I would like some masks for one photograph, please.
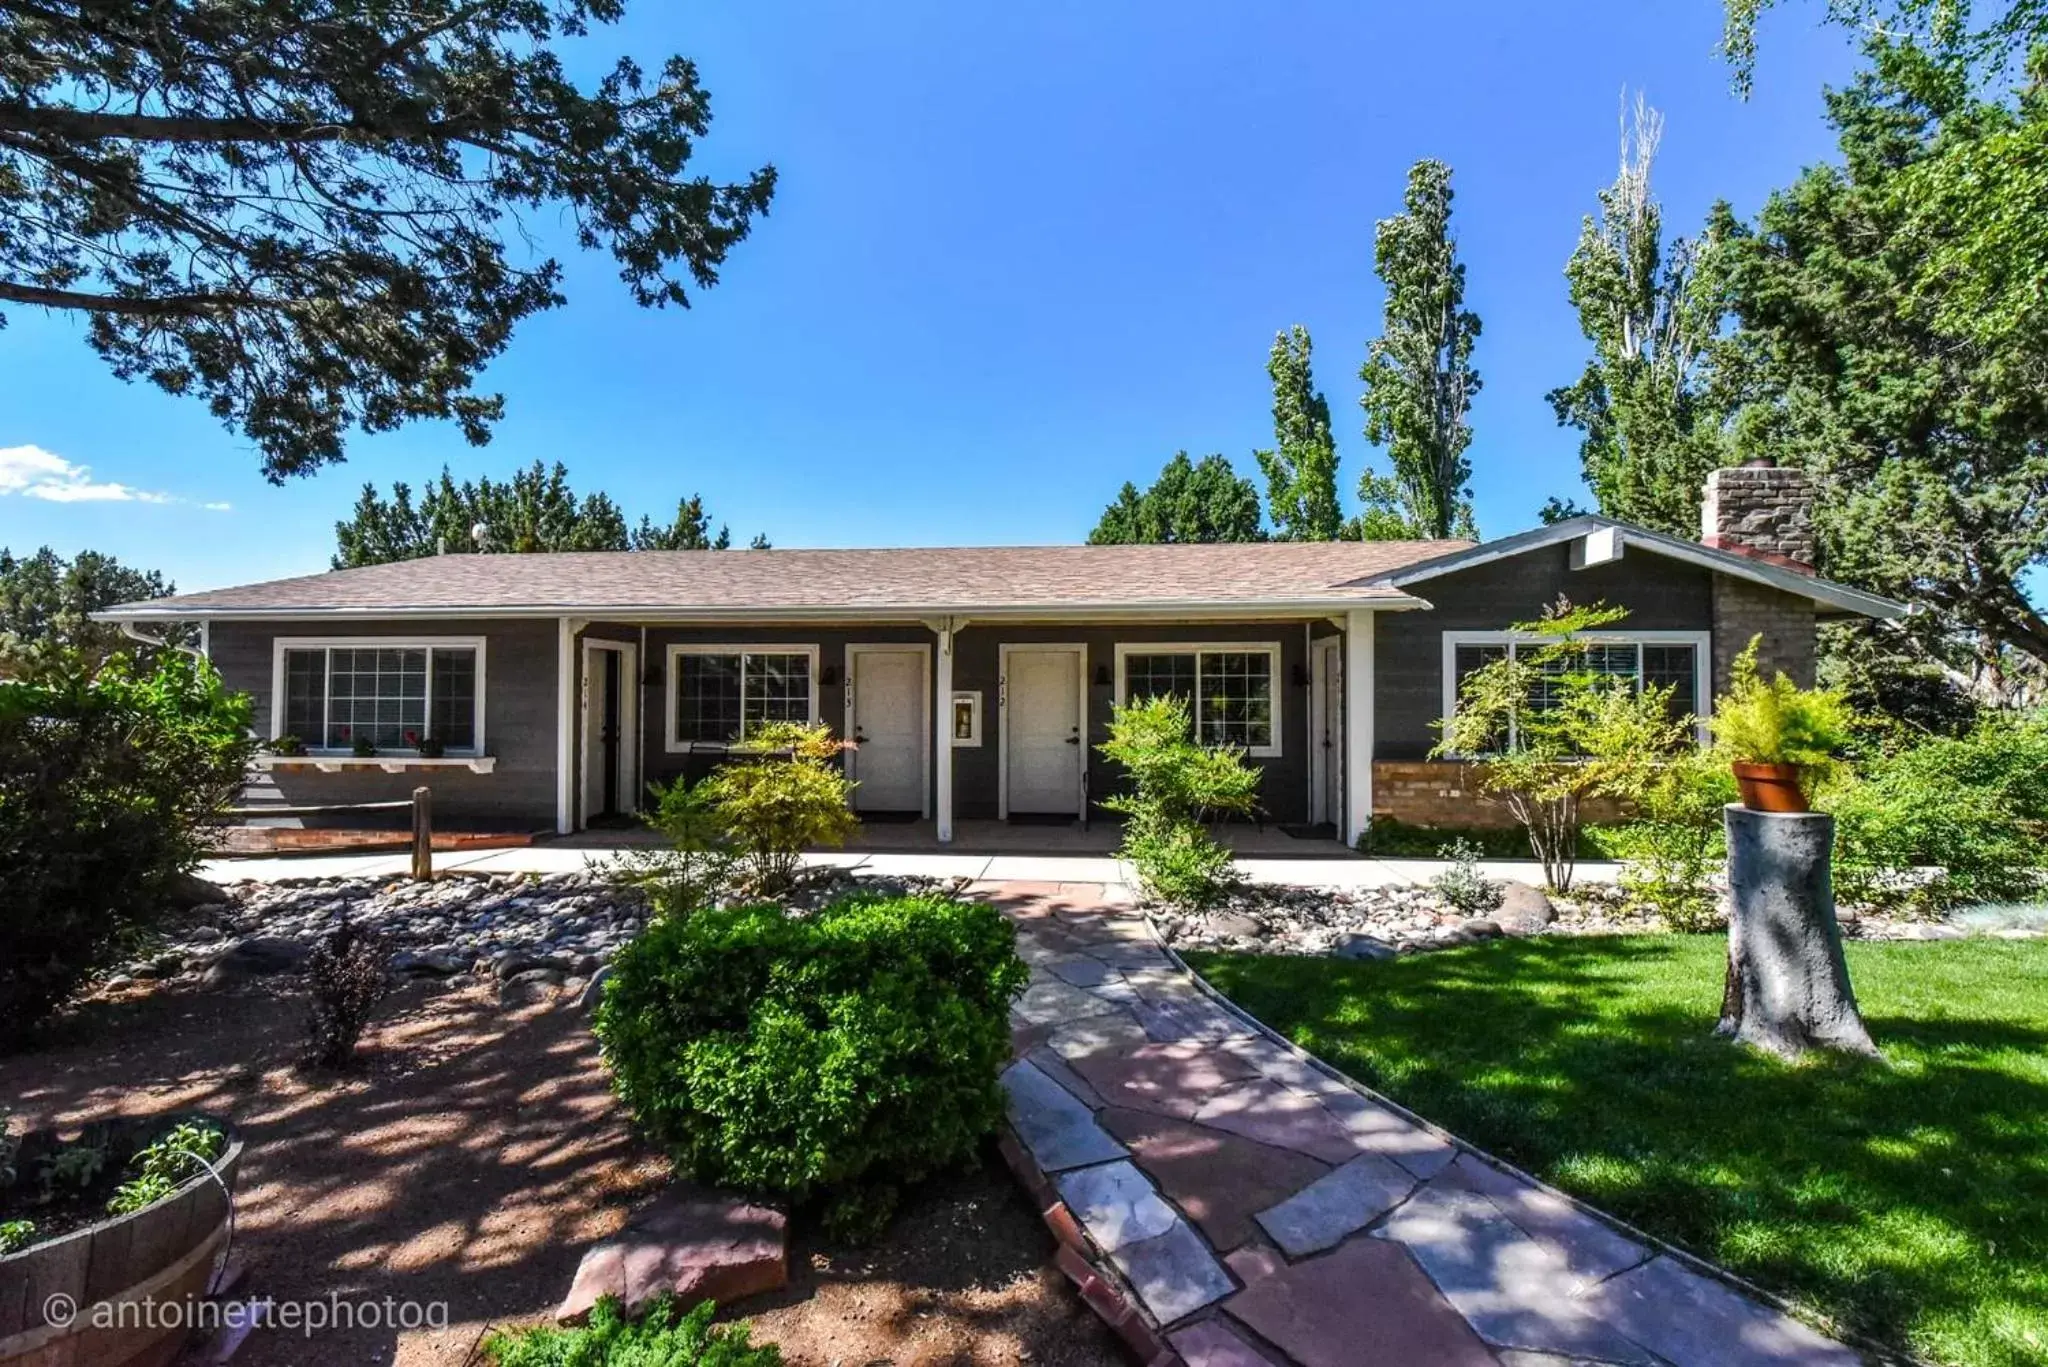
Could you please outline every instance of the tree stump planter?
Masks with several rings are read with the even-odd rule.
[[[221,1181],[232,1191],[244,1148],[240,1139],[230,1128],[227,1147],[214,1165],[221,1182],[204,1173],[182,1184],[171,1195],[142,1210],[104,1220],[0,1259],[0,1367],[167,1367],[182,1348],[193,1326],[192,1307],[206,1292],[217,1260],[229,1236],[230,1203]],[[136,1142],[145,1143],[177,1121],[178,1117],[125,1122],[147,1132]]]
[[[1860,1016],[1851,987],[1836,918],[1831,876],[1833,818],[1825,814],[1761,812],[1730,804],[1724,811],[1728,850],[1729,954],[1722,1017],[1716,1033],[1790,1059],[1817,1048],[1876,1056],[1877,1051]]]

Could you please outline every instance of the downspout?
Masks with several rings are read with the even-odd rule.
[[[174,649],[200,660],[208,660],[208,654],[204,644],[197,648],[167,639],[149,636],[133,620],[123,620],[118,624],[123,635],[153,648],[162,649]],[[208,640],[207,623],[202,620],[200,626],[202,644]]]

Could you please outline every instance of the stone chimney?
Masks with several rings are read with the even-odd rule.
[[[1713,470],[1707,478],[1702,513],[1702,544],[1805,573],[1814,572],[1813,483],[1802,470],[1777,467],[1767,456],[1741,466]]]
[[[1705,485],[1701,540],[1704,545],[1805,574],[1814,574],[1813,484],[1802,470],[1777,467],[1766,458],[1710,472]],[[1803,686],[1811,686],[1815,676],[1815,609],[1811,601],[1779,589],[1724,574],[1712,575],[1712,688],[1717,697],[1729,687],[1732,662],[1752,637],[1761,637],[1758,661],[1766,676],[1781,670]]]

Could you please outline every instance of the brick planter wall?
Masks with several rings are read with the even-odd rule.
[[[1484,794],[1477,780],[1478,765],[1446,761],[1375,761],[1373,765],[1373,815],[1413,825],[1473,829],[1511,828],[1517,824],[1505,807]],[[1589,823],[1622,820],[1626,814],[1615,802],[1596,800],[1585,803],[1582,818]]]

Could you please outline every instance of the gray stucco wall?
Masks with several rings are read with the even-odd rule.
[[[400,798],[424,780],[435,789],[437,821],[451,828],[548,829],[554,825],[557,689],[556,622],[470,619],[439,622],[352,622],[334,629],[311,623],[213,623],[212,654],[230,686],[255,696],[259,733],[268,736],[273,642],[281,636],[484,636],[487,745],[498,766],[487,776],[456,768],[388,774],[375,770],[329,774],[295,771],[257,778],[249,792],[250,803],[308,804]],[[1427,756],[1442,703],[1442,636],[1448,630],[1497,630],[1533,617],[1562,594],[1579,603],[1606,602],[1630,610],[1624,628],[1705,631],[1714,621],[1713,573],[1645,553],[1576,572],[1562,544],[1434,580],[1416,589],[1434,609],[1377,615],[1375,633],[1377,760],[1417,760]],[[1114,693],[1115,649],[1118,643],[1276,642],[1281,650],[1276,689],[1281,754],[1251,761],[1263,771],[1262,802],[1271,822],[1302,822],[1308,810],[1310,690],[1295,681],[1308,675],[1308,640],[1334,631],[1326,619],[1098,625],[970,625],[956,639],[953,688],[983,695],[983,744],[953,749],[956,815],[965,820],[993,818],[998,810],[1000,715],[998,700],[1001,645],[1075,643],[1084,647],[1090,794],[1097,801],[1116,789],[1119,775],[1093,748],[1105,739]],[[860,643],[934,644],[933,633],[917,624],[768,627],[686,627],[594,622],[582,634],[644,644],[637,684],[642,725],[641,774],[649,782],[702,774],[716,757],[668,753],[666,742],[670,643],[819,646],[819,716],[843,733],[847,646]],[[1810,629],[1804,621],[1786,627],[1786,652]]]
[[[1280,647],[1280,666],[1275,686],[1281,744],[1280,756],[1249,761],[1262,770],[1261,799],[1267,821],[1294,822],[1305,820],[1308,776],[1307,719],[1309,690],[1294,685],[1295,672],[1307,668],[1305,623],[1288,621],[1181,624],[1137,624],[1091,627],[1061,626],[970,626],[956,638],[954,690],[983,692],[983,745],[954,750],[956,815],[963,819],[995,818],[998,810],[1000,716],[997,706],[1002,644],[1069,643],[1085,646],[1089,791],[1095,803],[1116,790],[1120,772],[1094,748],[1105,740],[1115,695],[1114,683],[1096,683],[1106,669],[1109,680],[1115,679],[1115,646],[1119,643],[1277,642]]]
[[[669,782],[681,775],[697,780],[723,758],[717,755],[668,752],[668,647],[677,644],[790,645],[819,646],[819,679],[833,678],[833,685],[818,684],[819,717],[837,734],[844,735],[847,645],[900,643],[930,645],[934,634],[918,625],[893,624],[860,626],[751,628],[734,626],[694,627],[659,626],[646,629],[646,651],[641,662],[640,707],[644,725],[643,773],[649,781]]]
[[[229,687],[252,694],[258,736],[270,736],[274,643],[277,637],[405,637],[480,636],[484,638],[485,750],[497,759],[494,773],[478,774],[461,767],[440,767],[389,774],[375,768],[326,773],[303,769],[253,775],[244,797],[245,804],[314,805],[399,799],[423,784],[433,789],[436,825],[444,828],[526,831],[554,828],[556,800],[555,765],[557,695],[556,622],[549,621],[478,620],[351,622],[345,624],[214,622],[210,629],[210,655]]]
[[[1504,630],[1515,622],[1533,620],[1561,595],[1582,606],[1600,602],[1630,611],[1617,630],[1708,630],[1712,617],[1712,572],[1659,556],[1633,552],[1619,560],[1581,570],[1571,569],[1567,544],[1540,549],[1419,584],[1412,591],[1434,605],[1432,610],[1377,614],[1374,647],[1376,760],[1423,760],[1437,740],[1432,725],[1442,715],[1442,637],[1447,630]]]
[[[1251,761],[1263,770],[1262,798],[1269,821],[1303,820],[1307,798],[1307,690],[1292,683],[1297,666],[1306,669],[1305,624],[1293,621],[1095,626],[972,625],[957,634],[953,690],[981,692],[983,712],[982,745],[953,749],[955,814],[960,819],[993,819],[998,811],[1000,713],[997,705],[1002,644],[1075,644],[1084,645],[1090,794],[1097,800],[1115,789],[1116,770],[1092,748],[1105,739],[1115,687],[1094,682],[1102,669],[1113,679],[1118,642],[1276,642],[1282,647],[1278,689],[1282,755]],[[651,780],[668,781],[681,774],[698,777],[717,762],[717,757],[667,752],[667,649],[671,644],[818,645],[820,677],[834,677],[834,685],[819,687],[819,717],[837,732],[844,732],[847,645],[905,643],[934,646],[934,633],[921,626],[901,624],[821,628],[650,627],[640,697],[645,729],[642,772]]]

